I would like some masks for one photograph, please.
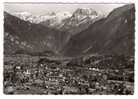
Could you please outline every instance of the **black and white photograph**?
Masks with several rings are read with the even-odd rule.
[[[4,22],[3,25],[4,29],[3,36],[3,58],[4,56],[3,65],[3,93],[6,95],[134,95],[135,83],[134,85],[135,79],[135,34],[135,3],[65,3],[28,2],[5,2],[4,5],[3,17]]]

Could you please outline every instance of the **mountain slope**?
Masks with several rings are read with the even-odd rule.
[[[29,22],[24,21],[16,17],[11,15],[6,12],[4,12],[4,35],[6,35],[7,32],[14,40],[16,36],[19,39],[16,41],[24,43],[24,47],[22,46],[21,45],[20,43],[18,44],[13,43],[12,47],[10,48],[6,47],[11,45],[9,38],[8,37],[10,36],[5,36],[4,38],[5,41],[4,47],[10,49],[15,48],[13,52],[14,52],[21,49],[33,52],[40,52],[48,50],[56,51],[55,52],[59,50],[59,49],[62,45],[63,39],[61,39],[65,37],[61,37],[67,34],[60,31],[46,27],[42,25],[38,24],[33,24]],[[5,49],[5,52],[8,52],[7,49]],[[16,45],[18,45],[18,46],[18,47],[15,47]],[[6,43],[6,41],[7,41],[9,42]],[[19,47],[19,46],[20,45],[21,47]],[[26,47],[29,46],[31,47]]]
[[[93,24],[88,27],[89,28],[81,32],[77,35],[74,35],[70,40],[64,47],[62,51],[63,55],[68,56],[75,56],[83,54],[93,53],[110,54],[121,54],[130,55],[134,55],[134,39],[135,15],[135,9],[133,4],[129,4],[131,5],[126,5],[122,7],[116,9],[111,12],[107,17],[107,18],[97,21]]]

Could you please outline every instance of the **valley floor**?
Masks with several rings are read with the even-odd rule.
[[[4,87],[4,93],[7,94],[46,94],[44,95],[51,94],[57,95],[60,94],[82,94],[103,95],[133,95],[134,93],[134,59],[133,57],[115,56],[100,56],[92,57],[85,59],[79,59],[73,60],[69,60],[65,62],[57,61],[52,61],[45,58],[41,59],[41,58],[37,56],[33,57],[29,56],[5,56],[4,59],[4,79],[3,83]]]

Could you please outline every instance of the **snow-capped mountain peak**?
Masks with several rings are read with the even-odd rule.
[[[97,16],[98,14],[96,11],[91,8],[79,8],[72,14],[74,15],[78,15],[87,16],[85,15],[89,16],[87,15],[93,15]]]
[[[57,18],[59,22],[60,22],[65,19],[71,17],[73,15],[69,12],[58,12],[56,15]]]
[[[91,8],[79,8],[75,10],[72,16],[72,18],[77,20],[80,21],[86,19],[86,18],[91,19],[97,18],[99,15],[99,13]]]
[[[49,20],[53,20],[58,23],[59,23],[66,18],[70,17],[73,15],[69,12],[59,12],[55,13],[55,12],[48,13],[44,15],[32,15],[31,13],[24,11],[26,12],[17,12],[13,14],[11,14],[25,21],[28,21],[32,23],[38,23],[36,24]]]
[[[14,14],[19,15],[30,16],[32,14],[30,13],[25,11],[23,12],[17,12]]]
[[[25,11],[23,12],[18,12],[11,14],[13,15],[20,18],[21,19],[27,21],[31,19],[27,19],[31,17],[32,17],[31,13]]]

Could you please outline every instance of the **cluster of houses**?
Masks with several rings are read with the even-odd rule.
[[[4,93],[11,93],[6,89],[10,88],[10,91],[13,86],[14,90],[14,91],[18,92],[18,90],[24,90],[24,91],[28,90],[32,90],[32,88],[41,89],[43,90],[41,94],[126,94],[126,87],[124,78],[120,78],[126,76],[127,78],[127,73],[123,72],[118,69],[116,69],[98,68],[98,65],[101,66],[106,64],[105,63],[109,61],[105,62],[100,58],[96,59],[92,58],[92,60],[89,60],[73,61],[72,60],[64,64],[58,61],[49,60],[45,58],[39,60],[38,62],[34,63],[24,64],[18,63],[7,64],[9,63],[3,64],[5,65],[4,72],[4,87],[7,92]],[[133,90],[129,91],[127,90],[128,95],[129,94],[133,94]],[[133,74],[130,74],[130,77],[133,78]],[[81,62],[83,61],[83,63],[79,64],[77,64]],[[98,61],[100,62],[95,63],[93,62]],[[95,66],[94,64],[98,64],[96,67]],[[115,81],[121,81],[119,82],[113,82]],[[38,93],[34,91],[34,93],[36,93],[37,94]],[[133,82],[133,81],[134,80],[130,81]]]

